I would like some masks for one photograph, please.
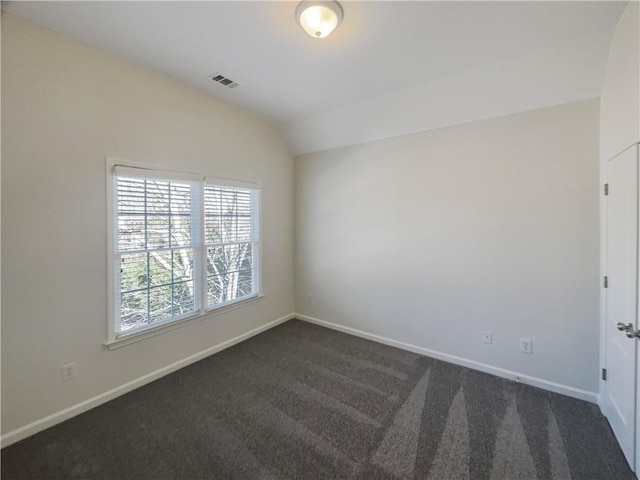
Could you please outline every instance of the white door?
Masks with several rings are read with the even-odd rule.
[[[626,150],[608,162],[607,224],[606,273],[608,281],[606,292],[606,333],[605,354],[607,374],[604,391],[603,409],[619,442],[631,468],[635,468],[636,416],[636,359],[638,344],[637,338],[629,338],[639,327],[637,320],[638,280],[638,186],[638,145]]]

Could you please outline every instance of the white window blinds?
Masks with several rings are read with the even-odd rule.
[[[117,177],[117,250],[116,255],[120,268],[120,322],[118,331],[122,332],[193,314],[197,311],[197,292],[194,280],[195,260],[198,234],[196,217],[198,210],[198,184],[189,182],[126,177]]]
[[[258,290],[257,264],[258,260],[258,224],[257,220],[258,192],[254,190],[208,184],[204,185],[205,239],[207,262],[207,305],[212,306],[241,298],[252,294]]]
[[[198,176],[118,166],[114,168],[114,241],[113,264],[114,294],[114,332],[116,337],[204,313],[209,310],[256,295],[259,291],[259,230],[258,226],[259,193],[258,189],[216,184],[214,180]]]

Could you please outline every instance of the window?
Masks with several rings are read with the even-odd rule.
[[[254,186],[212,179],[202,176],[157,171],[116,165],[112,171],[113,245],[112,260],[113,315],[110,341],[158,326],[201,315],[220,307],[258,296],[259,290],[259,230],[258,226],[259,192]]]
[[[255,213],[257,205],[256,191],[205,184],[204,193],[205,240],[207,263],[207,307],[213,307],[251,294],[255,291],[254,259],[258,250],[257,235],[257,217]]]

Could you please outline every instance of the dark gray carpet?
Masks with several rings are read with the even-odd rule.
[[[292,321],[2,450],[2,479],[362,479],[456,479],[533,479],[615,480],[634,479],[606,422],[594,405],[298,321]]]

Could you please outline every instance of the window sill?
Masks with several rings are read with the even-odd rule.
[[[223,314],[228,312],[257,302],[264,298],[264,294],[258,294],[251,297],[233,302],[217,308],[192,316],[175,321],[145,328],[144,330],[131,333],[120,334],[116,338],[108,340],[104,345],[110,350],[114,350],[139,341],[201,321],[211,317]]]

